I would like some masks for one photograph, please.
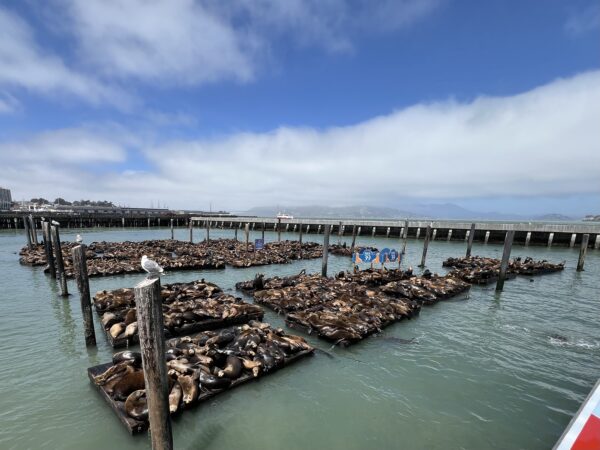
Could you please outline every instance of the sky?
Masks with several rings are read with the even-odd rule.
[[[45,1],[0,1],[0,186],[10,188],[15,201],[34,197],[109,200],[121,205],[239,211],[263,205],[369,205],[404,208],[412,204],[452,203],[473,210],[525,214],[559,213],[576,216],[600,213],[600,1],[585,0],[378,0],[244,0],[225,2],[214,0],[51,0]]]

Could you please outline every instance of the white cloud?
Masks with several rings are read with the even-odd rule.
[[[0,86],[7,88],[22,88],[32,92],[48,95],[68,94],[94,105],[108,103],[123,107],[127,106],[131,100],[129,96],[120,90],[100,83],[92,78],[72,70],[66,66],[60,58],[39,47],[36,42],[31,28],[15,14],[0,8]]]
[[[355,125],[322,130],[283,127],[268,133],[240,133],[218,139],[168,142],[151,146],[133,142],[149,159],[151,169],[125,173],[108,170],[90,172],[88,168],[94,154],[114,155],[111,160],[123,159],[124,147],[133,144],[111,141],[105,133],[98,151],[88,144],[78,167],[64,169],[60,163],[43,156],[62,146],[51,139],[32,138],[29,142],[39,143],[36,160],[51,174],[66,174],[49,184],[47,175],[30,165],[33,156],[24,159],[12,156],[31,147],[31,143],[0,145],[0,157],[8,163],[8,173],[17,174],[2,183],[12,186],[17,197],[48,196],[106,198],[114,201],[147,206],[150,198],[175,207],[201,207],[211,202],[219,208],[242,209],[255,205],[276,204],[390,204],[400,198],[452,199],[456,198],[525,195],[544,196],[593,193],[599,194],[600,141],[596,138],[600,112],[600,70],[557,81],[522,94],[508,97],[482,97],[468,103],[444,102],[417,105]],[[110,141],[122,150],[110,150]],[[71,144],[73,152],[79,147]]]

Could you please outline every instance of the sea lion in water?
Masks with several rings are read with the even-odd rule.
[[[145,389],[141,389],[133,392],[128,396],[125,402],[125,410],[129,416],[137,420],[142,421],[146,421],[148,418],[148,407]]]
[[[234,356],[227,356],[225,368],[217,373],[218,377],[226,377],[231,379],[235,379],[239,377],[242,371],[242,363],[240,359]]]
[[[177,412],[183,393],[182,388],[179,382],[175,382],[170,392],[169,397],[169,409],[171,413]]]
[[[126,373],[114,386],[111,393],[113,398],[117,400],[123,400],[127,398],[133,391],[144,389],[145,385],[144,374],[142,370],[137,370],[132,372]]]

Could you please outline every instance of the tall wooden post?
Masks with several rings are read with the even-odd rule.
[[[206,238],[208,244],[210,241],[210,232],[211,222],[212,221],[208,220],[206,222]]]
[[[583,234],[581,244],[579,256],[577,266],[577,271],[583,271],[585,258],[587,250],[589,239],[589,234],[585,233],[587,234]]]
[[[357,226],[355,225],[353,225],[352,232],[351,251],[351,256],[352,256],[354,252],[356,239],[357,231]]]
[[[136,305],[138,329],[142,358],[151,434],[152,450],[172,450],[173,442],[169,406],[169,396],[166,361],[165,356],[165,344],[160,281],[157,277],[153,279],[146,279],[135,286],[134,291]]]
[[[472,223],[471,226],[468,241],[466,253],[466,257],[470,257],[471,255],[473,241],[475,233],[475,223]]]
[[[447,237],[447,241],[450,241],[451,239],[453,230],[451,229],[449,229]]]
[[[281,220],[282,219],[278,218],[277,225],[277,230],[278,242],[282,241],[281,240]]]
[[[50,223],[46,221],[42,222],[42,228],[44,240],[45,251],[48,265],[51,278],[56,278],[56,271],[55,262],[52,245],[50,233]]]
[[[172,240],[174,240],[174,227],[173,220],[171,217],[170,222],[171,239]]]
[[[325,225],[324,232],[323,252],[322,267],[322,276],[325,277],[327,276],[327,268],[328,256],[329,242],[330,230],[331,226],[329,225]]]
[[[96,345],[96,340],[92,314],[90,291],[85,251],[85,245],[81,244],[72,249],[73,266],[78,288],[80,295],[80,300],[82,312],[84,328],[84,333],[86,345]]]
[[[27,217],[23,217],[24,230],[26,235],[28,248],[31,249],[33,248],[32,239],[29,221]]]
[[[250,251],[249,250],[249,231],[250,231],[249,227],[249,223],[246,223],[244,228],[246,245],[246,252]]]
[[[193,222],[190,217],[189,222],[189,242],[192,243],[193,243]]]
[[[261,236],[264,243],[265,236],[265,232],[266,224],[264,221],[262,224]]]
[[[496,287],[496,291],[502,291],[504,284],[508,267],[511,250],[514,238],[515,232],[514,230],[509,230],[506,234],[504,244],[503,254]]]
[[[431,225],[427,225],[426,231],[423,250],[421,263],[420,263],[419,267],[425,267],[425,264],[428,247],[430,239],[431,231]]]
[[[339,223],[338,236],[338,244],[341,245],[342,229],[343,224],[341,220]]]
[[[38,245],[38,239],[36,227],[35,222],[32,215],[29,215],[29,222],[31,235],[32,241],[34,245]]]
[[[299,224],[299,243],[302,244],[303,234],[303,229],[302,224]]]
[[[237,242],[238,239],[238,230],[237,226],[234,230],[234,237]]]
[[[67,278],[64,269],[64,265],[61,244],[59,232],[59,227],[52,225],[51,228],[51,235],[54,251],[57,269],[57,272],[60,283],[61,292],[61,296],[65,297],[69,296],[67,282]]]
[[[404,229],[403,242],[403,246],[400,257],[401,256],[404,255],[406,252],[407,241],[409,224],[408,219],[406,219],[405,222]],[[402,259],[401,257],[400,260]]]

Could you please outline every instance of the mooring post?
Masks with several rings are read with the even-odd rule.
[[[246,245],[246,252],[250,251],[249,250],[249,223],[246,223],[244,228]]]
[[[594,249],[599,249],[600,247],[600,234],[597,234],[595,240]]]
[[[386,234],[386,238],[389,238],[390,233],[391,229],[390,227],[387,227]]]
[[[425,265],[426,257],[430,238],[431,230],[431,225],[427,225],[426,231],[423,250],[421,263],[420,263],[419,267],[423,268]]]
[[[36,225],[32,215],[29,215],[29,220],[31,236],[33,244],[38,245],[38,239]]]
[[[212,221],[208,220],[206,222],[206,238],[208,244],[210,241],[210,232],[211,222]]]
[[[50,234],[50,222],[44,221],[42,224],[42,228],[44,240],[45,250],[48,265],[51,278],[56,278],[56,271],[55,262]]]
[[[331,226],[329,225],[325,225],[324,230],[323,252],[322,267],[322,276],[325,277],[327,276],[327,266],[328,256],[329,242],[330,230]]]
[[[340,244],[341,245],[342,229],[343,224],[341,220],[339,223],[338,234],[338,244]]]
[[[237,226],[234,230],[234,238],[237,242],[238,238],[238,230]]]
[[[173,219],[170,219],[170,226],[171,236],[171,240],[174,240],[174,226],[173,221],[174,223]]]
[[[281,240],[281,219],[279,218],[278,217],[277,226],[278,242],[282,241]]]
[[[372,230],[372,237],[374,237],[376,233],[376,227],[373,227]]]
[[[531,232],[527,232],[526,236],[525,245],[526,246],[528,246],[530,242],[531,238],[531,234],[532,234]]]
[[[191,218],[189,220],[189,242],[192,243],[193,243],[193,222]]]
[[[82,244],[73,248],[71,252],[73,260],[73,266],[78,288],[80,295],[80,300],[82,312],[84,328],[84,333],[86,345],[96,345],[96,340],[92,314],[91,301],[87,266],[85,252],[86,246]]]
[[[450,229],[449,228],[447,239],[447,241],[450,241],[451,240],[452,232],[454,230]]]
[[[302,244],[303,234],[303,228],[301,223],[299,226],[299,243]]]
[[[466,252],[466,256],[467,258],[471,256],[472,246],[474,238],[475,232],[475,223],[472,223],[471,226],[468,237],[468,243]]]
[[[515,232],[514,230],[509,230],[506,234],[504,244],[503,254],[496,287],[496,291],[502,291],[504,284],[508,267],[511,250],[514,238]]]
[[[151,436],[152,450],[169,450],[173,448],[173,442],[169,406],[169,396],[165,350],[164,328],[161,295],[160,278],[146,279],[135,286],[134,291],[137,315],[138,331],[141,350]]]
[[[265,235],[266,223],[264,222],[263,221],[262,225],[261,236],[264,244]]]
[[[406,251],[407,242],[408,234],[408,227],[409,223],[407,218],[405,221],[403,239],[403,246],[402,251],[400,256],[405,255]],[[399,261],[403,258],[399,257]]]
[[[569,247],[572,248],[573,248],[576,240],[576,233],[572,233],[572,234]]]
[[[486,231],[484,240],[484,244],[488,244],[489,239],[490,235],[490,231]]]
[[[69,296],[67,282],[67,278],[64,269],[64,263],[63,258],[60,238],[59,231],[59,227],[52,225],[51,228],[51,236],[54,250],[58,276],[60,283],[61,292],[61,296],[65,297]]]
[[[552,245],[553,240],[554,236],[554,233],[549,233],[548,242],[548,247],[551,247]]]
[[[583,234],[581,244],[578,262],[577,265],[577,271],[583,271],[584,269],[584,263],[588,245],[589,239],[589,234],[585,233],[587,234]]]
[[[28,218],[24,217],[23,218],[24,230],[26,235],[28,248],[31,249],[33,248],[31,232],[29,223]]]
[[[357,232],[357,226],[355,225],[353,225],[352,232],[351,251],[351,258],[353,254],[355,249],[355,245]]]
[[[421,229],[420,227],[417,227],[416,234],[416,239],[419,239],[420,235]]]

